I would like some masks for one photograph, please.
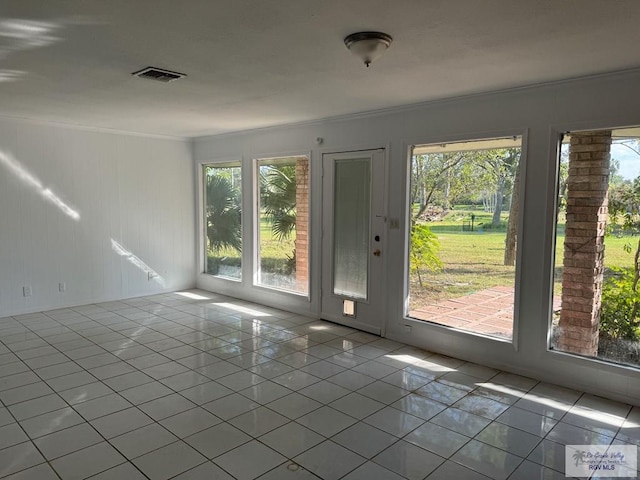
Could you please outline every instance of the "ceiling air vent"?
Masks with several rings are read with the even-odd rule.
[[[139,71],[133,72],[132,75],[142,78],[168,83],[186,76],[186,74],[175,72],[170,71],[154,67],[147,67]]]

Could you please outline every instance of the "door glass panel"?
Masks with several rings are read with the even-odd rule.
[[[356,159],[337,160],[335,164],[334,190],[333,261],[333,294],[363,300],[368,298],[369,255],[370,247],[371,179],[371,167],[369,157]]]

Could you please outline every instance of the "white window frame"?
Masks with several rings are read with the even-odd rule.
[[[405,144],[406,158],[404,164],[405,171],[404,230],[404,245],[405,251],[404,260],[402,318],[406,329],[411,330],[439,333],[455,342],[479,341],[483,343],[487,341],[496,346],[502,345],[509,351],[519,351],[520,313],[520,294],[523,275],[522,268],[523,250],[521,246],[522,235],[524,230],[524,201],[526,195],[527,148],[528,130],[503,130],[480,135],[459,135],[448,137],[427,138]],[[514,280],[514,292],[513,327],[511,340],[504,338],[423,321],[408,316],[409,305],[410,251],[411,233],[410,229],[411,223],[411,177],[412,155],[414,147],[419,145],[449,144],[488,140],[511,137],[521,137],[521,152],[519,164],[520,172],[520,213],[518,221],[516,262]]]
[[[257,288],[269,290],[289,295],[311,299],[311,265],[312,239],[311,231],[312,231],[311,210],[312,184],[311,152],[298,153],[294,153],[273,155],[255,155],[252,159],[252,223],[253,233],[251,241],[252,249],[252,285]],[[309,165],[308,172],[308,183],[309,195],[307,207],[309,217],[308,221],[307,268],[307,292],[302,292],[265,284],[259,282],[261,265],[260,228],[260,161],[274,160],[294,157],[306,157]]]

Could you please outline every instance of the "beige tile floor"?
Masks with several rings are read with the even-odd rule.
[[[208,479],[315,480],[438,479],[564,479],[564,444],[640,444],[640,408],[627,405],[414,348],[344,327],[201,291],[190,291],[0,318],[0,478],[19,479]]]

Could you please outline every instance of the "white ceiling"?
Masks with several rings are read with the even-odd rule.
[[[604,72],[640,67],[640,2],[632,0],[316,0],[0,0],[0,115],[143,133],[192,137],[310,120]],[[395,37],[387,54],[368,69],[343,46],[344,36],[360,30],[380,30]],[[188,78],[166,84],[131,77],[130,73],[150,65],[186,73]]]

